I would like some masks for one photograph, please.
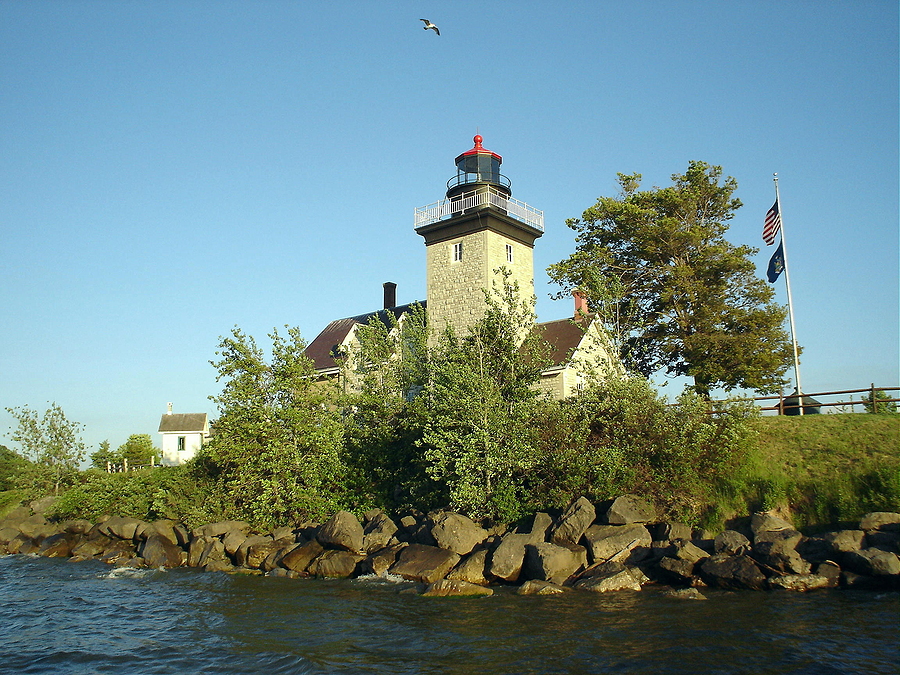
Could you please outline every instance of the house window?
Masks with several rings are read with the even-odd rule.
[[[185,436],[178,436],[177,441],[177,449],[180,453],[185,451]]]
[[[505,248],[506,250],[506,262],[512,264],[513,262],[513,248],[511,244],[506,244]]]
[[[453,262],[458,262],[462,261],[463,251],[463,245],[462,241],[457,243],[453,244]]]

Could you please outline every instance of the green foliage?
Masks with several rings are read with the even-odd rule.
[[[28,467],[32,463],[5,446],[0,445],[0,492],[14,489],[17,484],[17,479]]]
[[[162,452],[154,446],[150,434],[133,434],[115,451],[111,451],[109,441],[105,440],[100,443],[99,449],[90,455],[92,466],[99,469],[106,470],[108,465],[116,467],[123,466],[126,460],[129,467],[142,467],[158,463]]]
[[[534,322],[533,301],[520,300],[517,284],[508,282],[508,274],[504,272],[503,287],[486,294],[487,311],[464,338],[458,338],[450,328],[442,335],[429,360],[429,378],[424,393],[417,400],[423,407],[424,430],[420,443],[430,476],[447,490],[451,508],[474,517],[486,517],[511,522],[524,515],[524,507],[529,501],[526,486],[529,474],[536,466],[540,455],[537,446],[538,432],[533,423],[539,407],[539,397],[535,388],[546,360],[547,346],[531,337],[529,331]]]
[[[894,397],[888,395],[885,391],[880,389],[868,393],[863,399],[863,406],[867,413],[897,413],[897,403],[889,400]]]
[[[269,364],[253,338],[234,328],[231,337],[222,337],[217,354],[222,358],[212,364],[218,369],[218,380],[224,382],[222,393],[213,399],[220,409],[214,436],[201,452],[202,465],[218,483],[231,515],[262,526],[286,523],[305,518],[321,518],[345,506],[347,470],[341,458],[343,430],[331,383],[316,381],[313,365],[303,352],[305,345],[297,328],[288,328],[286,337],[275,331],[271,334],[272,356]]]
[[[71,480],[76,473],[85,453],[85,446],[80,435],[83,427],[80,423],[69,421],[60,407],[53,402],[42,418],[36,412],[27,406],[5,409],[17,420],[18,425],[12,435],[12,439],[20,444],[21,454],[39,466],[29,477],[37,484],[42,482],[53,487],[54,493],[58,493],[61,487]]]
[[[729,390],[738,386],[767,393],[779,390],[792,359],[791,345],[783,327],[786,310],[773,302],[773,289],[756,275],[751,256],[759,251],[749,246],[733,246],[724,237],[730,220],[742,203],[732,196],[738,185],[732,177],[722,180],[722,168],[693,160],[684,174],[673,174],[673,186],[639,192],[641,175],[618,175],[622,193],[616,198],[602,197],[578,219],[569,219],[566,224],[577,232],[577,252],[548,269],[549,276],[567,292],[579,288],[605,323],[627,369],[647,377],[663,369],[668,375],[693,377],[696,391],[708,397],[709,390],[717,385]]]

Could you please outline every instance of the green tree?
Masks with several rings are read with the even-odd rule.
[[[305,346],[298,328],[288,328],[286,337],[275,331],[269,335],[272,345],[272,355],[270,363],[252,337],[235,328],[231,336],[221,338],[217,354],[221,359],[212,362],[224,387],[220,395],[211,398],[218,406],[219,416],[215,423],[215,434],[200,453],[199,462],[219,481],[226,500],[232,505],[233,515],[264,527],[309,517],[320,518],[344,507],[346,469],[341,459],[342,423],[335,402],[333,383],[317,381],[312,362],[303,354]]]
[[[109,440],[105,440],[100,442],[98,450],[90,455],[91,462],[93,467],[98,469],[107,470],[108,465],[118,463],[115,453],[111,450]]]
[[[61,485],[77,472],[86,450],[80,435],[83,427],[80,423],[69,421],[60,406],[52,402],[50,407],[41,418],[37,412],[26,406],[5,409],[19,422],[11,437],[20,444],[21,454],[44,469],[46,483],[53,486],[54,493],[58,493]]]
[[[567,220],[567,225],[576,232],[576,251],[568,258],[549,267],[549,276],[567,292],[577,288],[584,293],[607,327],[627,369],[647,377],[663,369],[669,376],[691,376],[696,391],[707,397],[712,387],[743,387],[766,393],[777,391],[785,384],[783,376],[792,361],[792,347],[783,326],[787,310],[773,302],[773,289],[757,276],[752,258],[759,249],[731,244],[723,237],[741,200],[733,197],[738,183],[731,176],[722,180],[722,168],[693,160],[684,174],[673,174],[673,186],[640,191],[641,174],[619,175],[621,193],[616,197],[602,197],[579,218]]]
[[[127,459],[129,466],[145,466],[151,464],[151,460],[160,456],[160,450],[154,447],[150,434],[133,434],[128,437],[125,443],[118,448],[115,454],[118,462],[122,462]]]
[[[897,406],[895,402],[890,401],[891,397],[883,390],[878,389],[868,393],[863,398],[863,405],[866,412],[873,413],[897,413]]]
[[[421,443],[431,477],[445,486],[453,509],[475,517],[491,517],[507,522],[515,521],[529,509],[528,477],[539,461],[538,432],[534,424],[539,412],[541,397],[536,388],[542,368],[547,364],[547,346],[530,331],[534,321],[533,300],[520,300],[518,286],[504,275],[503,287],[486,294],[488,310],[464,338],[457,337],[451,328],[442,335],[429,360],[429,378],[424,393],[415,400],[423,407],[424,431]]]
[[[16,486],[16,479],[22,472],[26,470],[31,463],[27,460],[5,446],[0,444],[0,491],[13,490]]]

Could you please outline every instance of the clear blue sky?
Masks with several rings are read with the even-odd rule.
[[[399,303],[425,298],[424,244],[413,231],[413,208],[441,199],[456,155],[470,148],[477,129],[487,148],[501,154],[516,197],[544,211],[546,230],[534,250],[539,319],[568,316],[570,302],[552,301],[544,269],[574,251],[573,233],[563,223],[616,189],[616,172],[642,172],[645,186],[665,185],[693,159],[720,165],[738,181],[743,207],[732,222],[729,240],[763,248],[756,260],[762,276],[771,251],[760,239],[764,215],[774,200],[773,171],[779,175],[805,391],[898,384],[898,7],[895,0],[841,2],[660,0],[627,2],[348,2],[152,0],[0,2],[0,408],[28,405],[42,412],[52,400],[85,426],[84,439],[93,449],[105,438],[116,448],[132,433],[155,433],[169,400],[178,412],[215,412],[207,397],[220,391],[211,365],[218,339],[236,325],[260,339],[275,326],[297,325],[310,340],[331,320],[380,308],[383,281],[397,282]],[[422,29],[422,16],[440,26],[441,36]],[[3,411],[0,432],[7,433],[14,420]]]

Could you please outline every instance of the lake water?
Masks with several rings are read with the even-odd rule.
[[[806,594],[705,591],[707,602],[669,599],[654,589],[613,594],[573,592],[560,596],[518,596],[510,588],[480,599],[427,598],[397,593],[409,583],[373,579],[324,581],[235,576],[184,569],[165,571],[116,569],[97,562],[76,563],[30,556],[0,556],[0,673],[262,673],[266,675],[316,673],[491,673],[649,673],[728,673],[830,675],[844,673],[900,673],[900,593],[832,590]]]

